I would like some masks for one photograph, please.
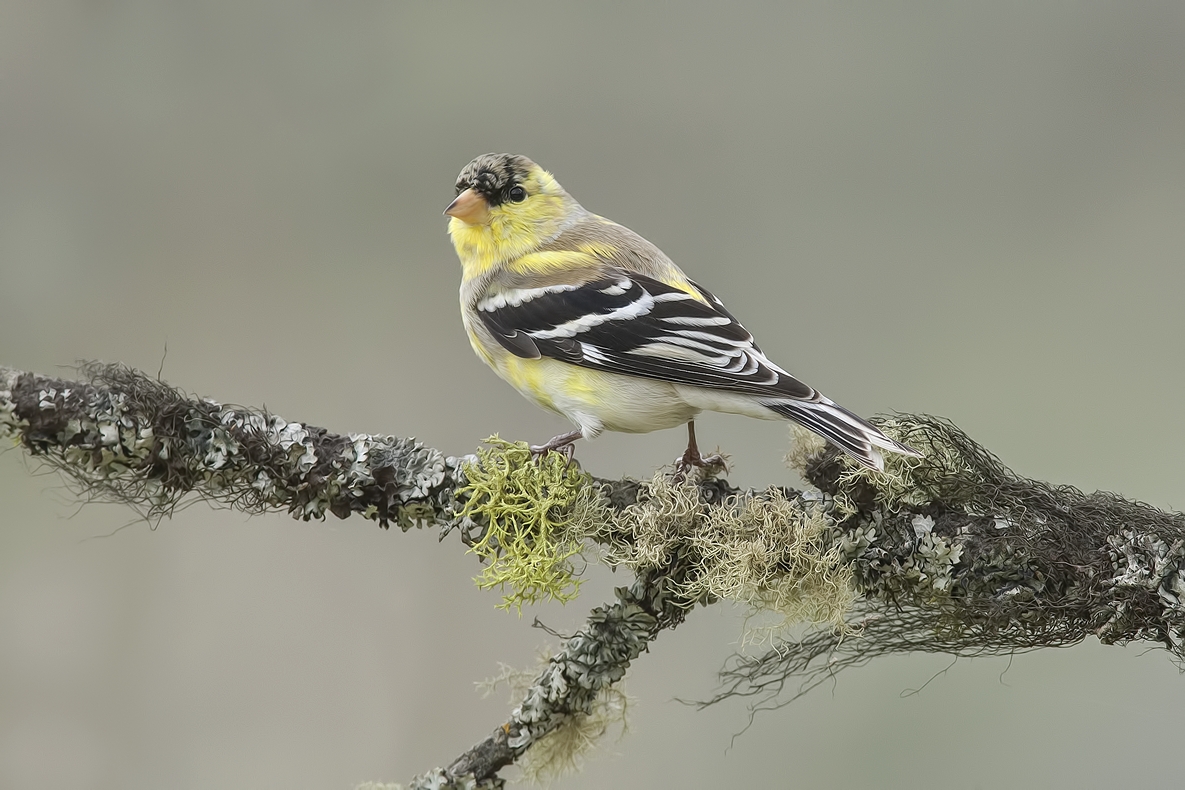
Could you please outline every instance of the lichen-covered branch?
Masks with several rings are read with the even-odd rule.
[[[725,687],[706,705],[735,696],[756,697],[754,708],[781,706],[847,668],[889,653],[938,652],[961,656],[1005,653],[1071,645],[1093,635],[1106,645],[1145,640],[1165,647],[1177,662],[1185,660],[1185,517],[1101,491],[1091,494],[1020,477],[949,422],[931,417],[904,415],[881,423],[891,434],[923,452],[920,463],[892,458],[885,475],[863,473],[824,447],[798,454],[803,477],[833,499],[834,539],[842,548],[860,596],[850,617],[859,637],[820,630],[756,657],[736,656],[722,674]]]
[[[497,772],[519,759],[529,749],[593,713],[604,692],[623,678],[630,665],[661,631],[682,623],[692,602],[682,594],[681,585],[692,565],[676,555],[665,566],[640,574],[632,586],[616,588],[616,602],[593,608],[585,628],[567,640],[559,653],[547,661],[546,668],[534,681],[520,705],[514,709],[508,721],[450,765],[417,777],[411,788],[501,787],[503,783]]]
[[[75,481],[80,495],[125,503],[149,518],[167,517],[186,496],[252,512],[284,510],[302,519],[359,514],[384,526],[441,526],[442,536],[454,531],[488,564],[478,584],[508,589],[504,606],[575,595],[568,559],[593,550],[602,562],[634,571],[635,583],[617,590],[615,601],[593,609],[585,626],[550,659],[505,723],[453,763],[417,778],[416,788],[499,787],[501,768],[540,752],[594,712],[653,638],[681,622],[691,608],[726,597],[768,617],[755,637],[773,642],[765,655],[736,658],[724,669],[722,692],[706,704],[737,696],[755,697],[754,708],[781,705],[844,669],[888,653],[922,651],[969,655],[1071,645],[1092,634],[1105,643],[1149,640],[1185,661],[1185,517],[1104,493],[1090,494],[1019,477],[952,424],[930,416],[906,415],[879,421],[888,433],[922,451],[922,459],[889,456],[884,473],[863,469],[809,435],[800,436],[790,461],[816,490],[738,491],[719,478],[681,484],[660,473],[647,482],[594,480],[556,457],[534,462],[523,444],[497,443],[473,456],[450,458],[409,438],[335,434],[259,411],[191,398],[159,381],[119,366],[89,366],[76,382],[0,368],[0,431]],[[818,626],[792,639],[781,626],[803,622]]]
[[[301,519],[323,518],[328,511],[342,519],[355,512],[386,527],[393,521],[406,530],[416,523],[449,522],[462,459],[451,458],[414,440],[380,435],[339,435],[259,410],[228,407],[214,401],[189,397],[164,383],[118,365],[89,365],[82,367],[83,380],[68,381],[0,367],[0,435],[14,435],[25,449],[73,479],[86,496],[103,497],[132,506],[148,518],[167,516],[188,495],[249,512],[284,510]]]

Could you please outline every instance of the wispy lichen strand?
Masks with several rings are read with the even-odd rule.
[[[615,512],[596,538],[605,545],[607,562],[637,571],[659,566],[680,551],[692,558],[693,568],[681,591],[689,601],[731,600],[748,608],[754,625],[760,620],[767,624],[750,628],[748,638],[766,639],[789,626],[808,622],[845,630],[845,617],[855,598],[851,573],[841,549],[829,539],[834,523],[822,503],[808,500],[775,487],[762,492],[732,493],[712,503],[704,502],[700,486],[687,482],[677,482],[661,472],[639,488],[636,502]]]

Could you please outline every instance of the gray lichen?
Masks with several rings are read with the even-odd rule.
[[[358,513],[387,527],[392,521],[405,530],[417,525],[453,522],[453,488],[460,477],[461,460],[448,457],[412,439],[362,434],[343,436],[265,412],[227,407],[213,400],[190,398],[165,384],[119,366],[95,365],[84,368],[85,380],[70,382],[0,369],[0,432],[18,438],[28,451],[72,478],[85,496],[126,504],[152,520],[170,514],[186,495],[215,500],[251,513],[279,509],[305,520]]]

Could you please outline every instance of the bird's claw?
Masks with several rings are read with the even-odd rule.
[[[542,445],[528,445],[533,459],[539,459],[553,452],[562,455],[566,458],[566,464],[571,464],[574,459],[575,448],[574,444],[569,444],[557,447],[551,447],[546,444]]]
[[[575,447],[574,442],[582,436],[581,431],[575,431],[559,435],[540,445],[528,445],[533,459],[539,459],[552,452],[558,452],[566,457],[566,466],[571,464],[574,459]]]
[[[681,482],[687,479],[692,470],[701,470],[704,477],[710,477],[718,473],[727,473],[727,462],[725,456],[718,454],[703,456],[695,448],[688,448],[683,455],[675,460],[675,469],[673,477],[675,482]]]

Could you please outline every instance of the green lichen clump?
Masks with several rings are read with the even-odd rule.
[[[484,526],[484,534],[470,548],[487,564],[475,581],[480,588],[507,590],[499,608],[521,611],[522,605],[545,600],[569,601],[577,596],[580,580],[575,578],[574,558],[581,554],[586,537],[607,512],[593,479],[557,452],[533,459],[527,444],[506,442],[495,436],[487,440],[488,447],[478,450],[476,461],[465,466],[466,484],[457,495],[466,501],[461,514]]]
[[[804,621],[843,630],[855,596],[852,573],[841,546],[830,539],[836,525],[824,507],[790,498],[777,487],[758,495],[738,495],[710,505],[702,499],[700,487],[690,480],[679,481],[661,472],[639,487],[636,503],[612,511],[591,478],[556,453],[534,459],[525,443],[511,443],[492,437],[465,471],[467,482],[460,495],[467,501],[461,513],[485,528],[471,549],[487,563],[476,581],[480,588],[499,588],[505,592],[500,608],[516,608],[543,600],[571,601],[580,588],[572,561],[593,541],[601,545],[601,558],[610,566],[624,566],[636,572],[662,567],[677,556],[695,565],[679,594],[688,603],[722,598],[741,604],[771,624],[749,628],[749,637],[768,635]]]

